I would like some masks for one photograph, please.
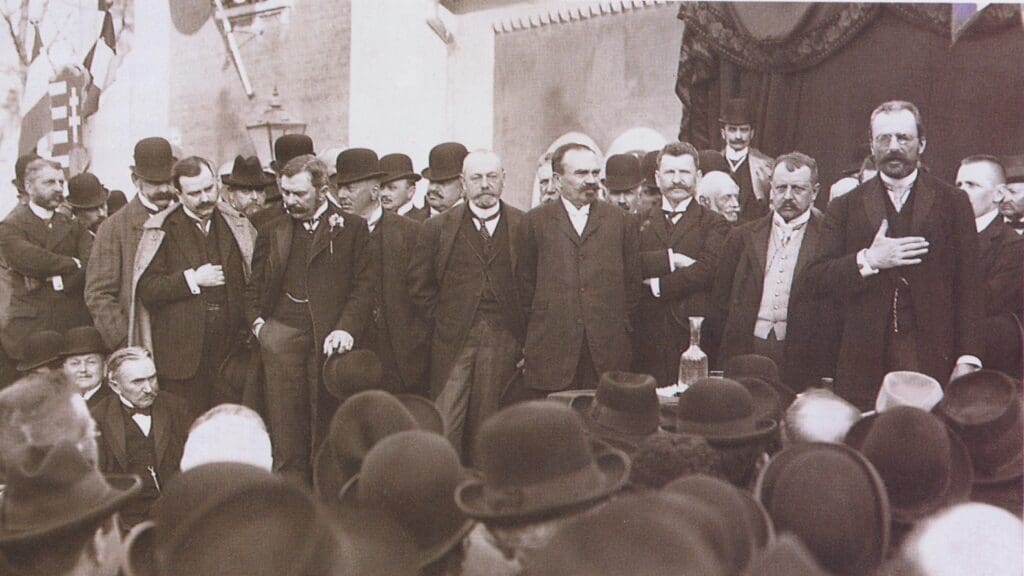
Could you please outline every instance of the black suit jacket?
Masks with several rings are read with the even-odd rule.
[[[676,384],[679,355],[689,344],[689,316],[709,317],[710,296],[714,275],[728,230],[728,224],[722,216],[700,205],[694,197],[677,224],[671,225],[659,206],[642,213],[640,230],[641,269],[643,278],[659,278],[661,297],[655,298],[648,287],[642,288],[635,340],[634,367],[636,371],[653,375],[661,387]],[[668,254],[669,249],[697,260],[696,264],[671,271]],[[702,348],[711,353],[706,342],[702,342]]]
[[[92,323],[85,305],[83,293],[86,269],[92,245],[92,236],[80,223],[55,212],[49,225],[33,213],[28,205],[20,204],[0,223],[0,254],[11,275],[11,290],[6,327],[3,333],[3,345],[13,357],[20,358],[21,341],[31,333],[41,330],[53,330],[62,333],[71,327]],[[60,275],[64,290],[56,291],[48,278]],[[74,262],[75,257],[81,262],[81,268]]]
[[[307,289],[315,342],[318,350],[329,332],[336,330],[344,330],[351,334],[358,346],[368,326],[373,304],[374,279],[376,275],[375,263],[368,251],[369,234],[366,222],[361,217],[344,214],[329,202],[327,210],[313,236],[310,254],[307,260]],[[290,253],[294,220],[286,213],[265,224],[258,232],[253,259],[253,272],[246,290],[246,313],[249,326],[258,318],[268,319],[282,295],[283,278]],[[329,222],[332,218],[339,224],[332,228]]]
[[[862,277],[856,262],[857,252],[870,246],[886,214],[884,190],[881,181],[877,176],[829,204],[822,239],[821,257],[810,268],[811,279],[818,288],[828,291],[839,303],[843,326],[836,373],[836,392],[863,409],[873,406],[884,373],[884,356],[897,277],[902,273],[911,284],[917,328],[917,356],[920,370],[941,382],[947,381],[957,359],[962,355],[981,356],[982,346],[979,332],[981,315],[980,282],[976,231],[973,212],[966,194],[953,188],[921,169],[913,189],[912,235],[926,237],[930,248],[920,264]]]
[[[799,392],[826,376],[831,377],[834,373],[837,321],[834,302],[826,296],[814,293],[808,282],[807,267],[821,256],[821,237],[823,230],[823,217],[812,213],[806,226],[795,266],[787,309],[784,365],[780,367],[783,383],[795,392]],[[729,235],[719,265],[714,287],[717,333],[721,336],[719,357],[722,362],[733,356],[753,353],[754,330],[764,290],[766,262],[774,212],[764,217],[736,228]]]
[[[461,274],[449,268],[449,260],[468,206],[462,203],[423,223],[410,266],[411,296],[423,315],[433,324],[431,355],[431,394],[436,397],[447,380],[450,370],[472,327],[483,285],[469,282],[452,282],[456,289],[442,290],[447,274]],[[505,285],[491,284],[505,311],[505,324],[522,341],[525,329],[519,297],[514,282]],[[515,240],[523,215],[521,211],[502,202],[502,219],[507,221],[510,254],[514,271],[518,256]]]
[[[170,393],[161,391],[152,405],[152,426],[150,435],[154,444],[155,472],[162,487],[179,472],[183,450],[194,416],[183,399]],[[89,409],[101,434],[98,439],[99,455],[99,469],[105,473],[114,474],[128,473],[128,466],[124,425],[125,420],[119,395],[111,393]]]
[[[418,222],[422,222],[426,220],[430,217],[430,207],[425,205],[418,208],[414,207],[407,212],[403,216]]]
[[[1002,371],[1018,377],[1021,373],[1021,320],[1024,309],[1024,238],[1018,234],[998,216],[993,222],[978,234],[979,258],[983,277],[982,290],[983,312],[984,316],[982,332],[985,344],[982,360],[985,367]]]
[[[416,307],[411,295],[410,262],[422,226],[417,222],[385,210],[373,234],[380,234],[379,242],[373,244],[380,250],[370,256],[376,261],[380,279],[374,289],[377,296],[374,303],[373,321],[377,331],[376,340],[378,354],[386,365],[391,364],[398,372],[403,392],[424,393],[429,359],[430,325]]]
[[[193,377],[199,367],[204,346],[204,320],[206,316],[206,294],[193,295],[185,280],[183,272],[188,269],[195,270],[207,262],[202,253],[197,251],[190,237],[197,231],[195,223],[180,209],[168,215],[162,229],[166,233],[152,261],[138,282],[137,293],[151,314],[152,324],[153,353],[158,372],[166,378],[185,379]],[[243,327],[245,282],[243,257],[229,226],[216,210],[211,221],[211,226],[216,235],[227,297],[225,334],[235,337]]]

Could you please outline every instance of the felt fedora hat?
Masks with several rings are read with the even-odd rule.
[[[68,183],[68,195],[67,200],[68,204],[77,209],[88,209],[97,208],[106,204],[109,196],[108,190],[104,187],[96,176],[88,172],[84,172],[69,178]]]
[[[727,378],[707,377],[698,380],[679,396],[676,414],[676,431],[703,436],[712,444],[732,445],[741,444],[766,438],[777,430],[778,424],[773,414],[779,407],[768,402],[755,402],[755,397],[743,383]]]
[[[917,372],[907,371],[896,371],[885,374],[875,404],[875,411],[881,413],[898,406],[910,406],[926,411],[931,411],[943,398],[942,386],[934,378]]]
[[[605,167],[605,187],[611,192],[627,191],[635,189],[643,180],[640,162],[638,158],[632,154],[614,154],[607,159]]]
[[[64,340],[62,335],[54,331],[48,330],[42,330],[28,335],[23,341],[21,346],[22,352],[22,357],[16,368],[20,372],[27,372],[35,369],[60,359],[64,348]]]
[[[383,369],[380,359],[372,350],[364,349],[357,349],[341,354],[335,354],[325,360],[323,368],[323,384],[327,391],[338,399],[343,401],[354,394],[362,391],[369,390],[381,389],[383,385]]]
[[[659,405],[656,389],[656,381],[649,375],[624,372],[606,372],[600,376],[597,390],[582,393],[571,400],[568,404],[582,416],[590,432],[598,438],[628,453],[636,449],[637,445],[649,436],[659,433]]]
[[[910,524],[946,506],[965,501],[969,498],[973,479],[973,471],[969,452],[960,437],[937,416],[919,409],[907,406],[898,406],[880,414],[866,417],[854,424],[845,440],[846,444],[860,451],[872,464],[884,481],[892,508],[894,521],[904,524]]]
[[[458,484],[467,476],[453,447],[443,436],[422,431],[411,430],[397,433],[382,440],[371,449],[364,460],[359,474],[350,480],[340,493],[340,513],[344,514],[346,510],[359,510],[381,515],[401,526],[416,546],[416,563],[422,568],[440,559],[463,540],[476,523],[456,506],[453,495]]]
[[[1019,479],[1024,471],[1024,450],[1021,445],[1024,432],[1019,383],[1003,373],[991,370],[980,370],[955,379],[947,385],[945,396],[934,411],[960,436],[970,453],[974,471],[974,484],[993,484]]]
[[[725,377],[736,379],[743,377],[753,377],[761,379],[777,391],[782,410],[788,407],[795,399],[796,395],[793,389],[783,383],[778,366],[772,359],[762,355],[752,354],[744,354],[731,357],[726,360],[723,371]]]
[[[1006,156],[1001,159],[1005,172],[1007,183],[1019,183],[1024,182],[1024,155],[1015,155],[1011,156]]]
[[[748,100],[744,98],[729,98],[723,103],[720,116],[718,120],[721,124],[730,125],[752,125],[753,121]]]
[[[652,150],[645,154],[641,161],[641,171],[643,178],[643,183],[645,187],[652,188],[658,188],[655,176],[658,166],[658,157],[661,150]]]
[[[456,501],[460,509],[470,517],[484,520],[507,521],[526,521],[598,501],[609,496],[621,488],[628,478],[630,461],[626,454],[599,441],[588,439],[582,419],[571,408],[543,400],[525,402],[503,409],[483,423],[476,440],[473,458],[481,477],[468,480],[459,486],[456,492]]]
[[[438,145],[430,150],[428,158],[428,167],[422,171],[422,176],[431,182],[441,182],[453,179],[461,175],[463,161],[468,154],[467,148],[462,144],[455,142],[447,142]]]
[[[171,180],[172,167],[176,160],[171,145],[166,139],[159,137],[148,137],[137,142],[134,149],[134,164],[131,168],[132,174],[147,181],[160,182],[166,182]]]
[[[63,337],[63,346],[61,354],[63,357],[86,354],[100,354],[105,356],[108,352],[105,344],[98,330],[92,326],[79,326],[68,330]]]
[[[372,150],[365,148],[350,148],[341,152],[336,159],[336,184],[340,186],[349,184],[368,179],[381,177],[385,173],[380,169],[378,155]]]
[[[271,161],[270,168],[275,172],[279,173],[289,161],[297,157],[305,155],[315,155],[313,142],[311,138],[304,134],[286,134],[279,137],[274,143],[274,160]]]
[[[250,189],[263,189],[275,180],[265,174],[257,156],[244,157],[241,155],[237,155],[231,167],[230,173],[222,177],[222,181],[225,185]]]
[[[394,396],[381,390],[367,390],[353,395],[342,403],[336,411],[329,426],[327,435],[316,456],[313,468],[314,491],[325,501],[335,501],[341,488],[358,473],[363,460],[368,452],[381,440],[393,434],[407,430],[421,429],[440,434],[444,434],[444,423],[437,409],[426,399],[409,395]]]
[[[839,575],[854,575],[871,574],[887,558],[891,537],[891,511],[885,485],[869,461],[861,454],[846,445],[825,443],[805,443],[787,447],[776,455],[761,471],[753,491],[772,519],[777,533],[793,533],[804,542],[820,564],[830,572]]]
[[[401,179],[409,179],[416,183],[423,177],[414,171],[412,161],[408,155],[397,153],[391,153],[381,157],[379,163],[379,168],[384,174],[381,178],[381,185]]]
[[[0,516],[0,545],[31,542],[46,537],[58,537],[67,531],[96,522],[115,513],[141,488],[138,476],[112,475],[104,477],[98,470],[79,450],[73,441],[62,441],[52,446],[29,448],[21,459],[8,463],[5,468],[7,485],[3,495],[3,512]]]
[[[702,174],[707,174],[714,171],[721,172],[732,175],[727,161],[725,157],[720,151],[707,149],[698,151],[699,164],[699,168]]]

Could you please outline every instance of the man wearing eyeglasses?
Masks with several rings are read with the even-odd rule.
[[[871,148],[880,173],[829,205],[825,225],[823,257],[811,266],[813,280],[840,301],[843,324],[834,390],[863,410],[872,405],[884,373],[900,369],[925,373],[943,382],[980,368],[980,310],[977,236],[972,208],[967,195],[919,169],[919,160],[927,145],[920,114],[914,103],[890,100],[874,110],[871,117]]]

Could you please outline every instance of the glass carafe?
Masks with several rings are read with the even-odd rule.
[[[690,345],[680,356],[677,385],[680,389],[684,390],[701,378],[707,377],[709,368],[707,355],[700,347],[700,331],[704,317],[689,317],[690,331]]]

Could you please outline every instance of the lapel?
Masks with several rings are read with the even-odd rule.
[[[648,211],[647,222],[654,232],[663,246],[669,246],[669,224],[659,204],[658,206],[652,208]]]
[[[669,229],[669,245],[674,247],[681,235],[695,228],[700,215],[700,208],[696,198],[694,196],[677,223],[672,225]],[[669,225],[668,220],[663,218],[667,228]]]
[[[577,246],[581,245],[582,239],[577,233],[570,219],[561,199],[551,204],[555,205],[550,209],[549,214],[554,221],[556,226]],[[588,218],[588,227],[590,224],[589,220],[594,217],[594,210],[591,208],[590,218]],[[586,228],[583,233],[587,233]]]
[[[803,270],[812,262],[818,258],[816,252],[818,234],[820,233],[821,218],[812,213],[810,219],[806,225],[803,238],[797,258],[794,271],[794,283],[800,276]]]
[[[594,234],[601,224],[605,215],[605,205],[598,201],[594,201],[590,206],[588,219],[584,229],[580,243],[584,242],[593,234]],[[569,219],[567,213],[565,218]],[[571,229],[571,221],[570,226]]]
[[[234,260],[236,241],[232,227],[223,216],[220,212],[215,210],[211,218],[211,231],[215,232],[219,252],[224,270],[228,270],[230,261]]]
[[[871,238],[875,234],[882,222],[886,217],[885,201],[883,195],[887,194],[882,183],[880,176],[876,175],[869,183],[864,191],[863,198],[863,205],[868,221]]]
[[[462,221],[466,207],[466,203],[462,203],[453,207],[446,212],[437,217],[441,219],[440,242],[440,248],[438,264],[437,268],[438,272],[438,279],[443,278],[446,270],[446,266]]]
[[[31,211],[27,204],[19,204],[11,213],[7,220],[25,232],[32,240],[37,245],[50,249],[49,242],[49,236],[46,224]]]
[[[918,176],[913,187],[912,195],[914,195],[911,227],[912,235],[923,236],[922,231],[923,226],[929,219],[929,214],[935,199],[935,192],[925,179],[927,177],[923,171],[919,170]]]
[[[507,223],[508,243],[511,265],[513,272],[516,268],[517,262],[517,245],[519,218],[519,213],[514,213],[514,209],[502,202],[503,218],[508,217]]]
[[[766,217],[762,217],[755,226],[751,229],[751,242],[757,265],[756,272],[759,284],[763,284],[765,271],[767,263],[767,253],[772,227],[772,220],[774,212],[770,212]]]
[[[1007,226],[1002,220],[1001,216],[997,216],[996,219],[978,234],[978,253],[982,265],[981,269],[987,272],[991,267],[990,265],[993,259],[995,253],[994,246],[1001,238],[1001,228]]]
[[[380,277],[382,289],[387,285],[387,280],[391,278],[401,278],[400,274],[394,274],[396,262],[404,259],[393,256],[407,251],[402,234],[395,222],[399,217],[391,212],[385,210],[377,224],[376,231],[380,236],[380,250],[381,272]]]
[[[294,225],[294,221],[290,215],[285,218],[279,218],[277,224],[274,228],[274,253],[277,257],[278,268],[283,276],[285,271],[290,253]]]
[[[313,236],[311,247],[307,262],[308,264],[318,257],[322,251],[326,249],[337,235],[339,235],[344,228],[344,219],[332,202],[328,201],[328,205],[327,209],[322,216]],[[340,220],[339,225],[332,230],[330,223],[331,218],[335,216]]]
[[[54,213],[49,230],[49,233],[45,235],[46,241],[45,246],[47,250],[53,251],[64,239],[71,231],[73,224],[71,220],[58,213]],[[45,223],[43,229],[46,230]]]
[[[189,242],[189,238],[196,238],[201,236],[196,224],[190,217],[185,214],[183,210],[179,210],[178,213],[168,218],[166,224],[171,230],[171,236],[186,259],[191,269],[195,270],[204,263],[201,252]]]
[[[128,467],[124,426],[124,416],[121,411],[121,405],[117,394],[112,394],[105,402],[106,408],[103,412],[101,420],[102,433],[107,447],[119,464],[121,469],[126,471]]]
[[[165,405],[158,396],[152,406],[152,425],[151,434],[154,444],[154,454],[155,464],[154,468],[159,469],[161,463],[169,441],[170,415],[167,411]]]

